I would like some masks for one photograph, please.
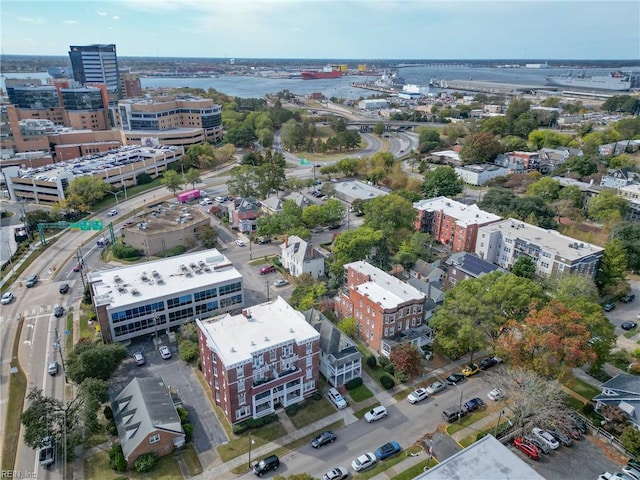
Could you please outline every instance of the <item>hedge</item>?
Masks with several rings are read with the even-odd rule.
[[[242,433],[250,429],[256,429],[264,426],[277,420],[277,414],[271,414],[266,416],[255,419],[251,418],[237,424],[232,427],[233,433],[237,435]]]
[[[158,459],[157,455],[154,451],[150,453],[144,454],[140,456],[136,459],[135,464],[134,464],[136,472],[141,473],[145,473],[149,472],[154,468],[157,463]]]
[[[345,385],[347,389],[348,390],[352,390],[359,387],[363,384],[363,381],[361,377],[356,377],[358,378],[354,378],[346,383]]]
[[[369,356],[368,356],[366,360],[366,364],[371,368],[375,368],[379,365],[378,364],[376,357],[373,355]]]
[[[381,384],[384,388],[388,390],[394,387],[395,385],[395,381],[388,375],[382,375],[379,380]]]

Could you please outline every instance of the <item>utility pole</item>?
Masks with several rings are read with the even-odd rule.
[[[498,438],[498,432],[501,418],[504,413],[504,410],[501,410],[499,414],[498,421],[495,428],[494,437],[497,438]]]
[[[60,343],[60,342],[58,330],[56,327],[55,332],[55,338],[54,349],[58,350],[60,354],[61,365],[62,367],[65,383],[69,383],[68,382],[67,374],[64,362],[64,357],[61,344]]]
[[[462,415],[461,416],[462,408],[462,402],[463,396],[463,392],[461,389],[460,396],[459,408],[458,417],[458,424],[460,424]]]
[[[270,293],[269,282],[267,279],[266,283],[267,299],[267,301],[270,301]]]

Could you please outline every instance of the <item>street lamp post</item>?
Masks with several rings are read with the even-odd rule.
[[[116,202],[116,206],[120,205],[119,204],[118,197],[118,195],[123,192],[121,191],[114,192],[112,191],[107,192],[110,193],[114,195]]]
[[[249,470],[251,470],[251,452],[253,441],[251,432],[249,432],[249,450],[248,455],[249,459],[248,464],[249,462]]]
[[[495,428],[494,437],[497,438],[498,436],[498,430],[500,425],[500,421],[503,414],[504,414],[504,410],[501,410],[499,414],[498,421]]]

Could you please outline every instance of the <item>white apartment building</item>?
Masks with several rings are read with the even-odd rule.
[[[88,277],[93,301],[104,342],[118,342],[149,334],[156,334],[195,319],[220,314],[241,308],[244,303],[243,278],[230,261],[216,249],[212,249],[116,269],[89,273]]]
[[[569,273],[588,275],[594,278],[603,254],[604,248],[565,236],[554,230],[548,230],[514,219],[508,219],[500,222],[492,223],[479,228],[475,251],[478,256],[503,268],[510,270],[519,257],[525,255],[533,259],[536,266],[536,273],[541,276],[559,276]]]

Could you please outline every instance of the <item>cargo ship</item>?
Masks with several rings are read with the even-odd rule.
[[[568,75],[549,76],[546,79],[549,84],[565,87],[591,89],[617,91],[626,91],[630,89],[632,85],[632,81],[631,74],[616,71],[604,76],[591,76],[587,75],[583,72],[576,74],[569,73]]]
[[[330,66],[326,66],[320,71],[315,71],[307,70],[301,71],[302,80],[323,79],[327,79],[338,78],[342,77],[342,71],[334,69]]]

